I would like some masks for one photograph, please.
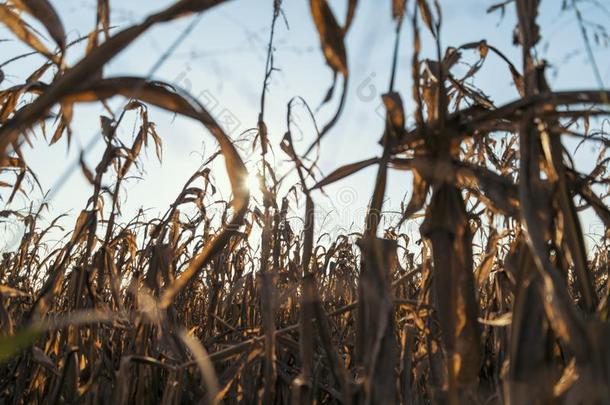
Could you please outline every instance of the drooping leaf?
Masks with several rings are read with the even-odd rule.
[[[436,27],[432,13],[429,5],[427,0],[417,0],[417,2],[422,19],[432,35],[435,37],[437,36]]]
[[[347,60],[345,46],[343,40],[343,31],[339,25],[326,0],[310,0],[310,6],[312,15],[319,35],[322,48],[324,55],[329,66],[335,71],[340,73],[344,76],[348,76]]]
[[[28,24],[23,21],[18,14],[13,11],[10,7],[4,4],[0,4],[0,21],[8,28],[21,40],[33,49],[37,51],[51,60],[56,60],[56,58],[40,40],[36,34],[34,34]]]
[[[13,0],[13,3],[20,8],[28,12],[42,23],[61,50],[64,50],[66,45],[66,37],[63,25],[59,16],[51,4],[46,0]]]

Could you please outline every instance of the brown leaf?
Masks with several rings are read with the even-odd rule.
[[[405,117],[403,103],[399,93],[395,92],[391,92],[382,95],[382,99],[386,109],[392,127],[396,135],[400,134],[404,131],[405,123]]]
[[[98,0],[97,9],[97,14],[98,24],[102,26],[106,40],[109,38],[110,19],[109,12],[110,14],[109,0]]]
[[[429,185],[420,174],[418,170],[412,170],[413,177],[412,194],[411,198],[408,204],[403,213],[400,223],[401,224],[406,220],[410,218],[413,214],[422,209],[425,203],[426,198],[428,191],[430,187]]]
[[[392,3],[392,15],[395,20],[400,21],[404,16],[406,9],[406,0],[393,0]]]
[[[353,20],[354,14],[355,16],[355,11],[357,6],[358,0],[349,0],[347,13],[345,25],[343,29],[343,33],[345,36],[345,34],[349,29]]]
[[[14,12],[10,7],[4,4],[0,4],[0,21],[6,25],[17,37],[32,48],[51,60],[56,60],[56,58],[48,49],[31,30],[27,23],[22,20],[19,15]]]
[[[83,154],[81,151],[81,154],[79,158],[79,162],[81,167],[81,169],[85,177],[89,182],[91,185],[95,185],[95,180],[94,176],[92,172],[87,166],[83,158]]]
[[[429,5],[427,0],[417,0],[418,5],[422,19],[429,30],[435,38],[437,34],[436,29],[432,13]]]
[[[26,11],[40,21],[45,27],[53,39],[62,50],[65,49],[66,41],[66,37],[63,25],[58,14],[52,6],[47,0],[13,0],[14,4],[21,9]]]
[[[339,72],[344,76],[348,76],[347,60],[345,46],[343,40],[343,31],[337,22],[326,0],[310,0],[310,5],[313,18],[320,37],[322,49],[328,64],[334,71]]]
[[[350,164],[345,165],[335,170],[311,188],[313,190],[318,189],[342,179],[351,175],[367,167],[379,162],[379,158],[371,158],[366,160]]]

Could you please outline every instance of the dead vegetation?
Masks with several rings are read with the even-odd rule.
[[[603,403],[610,397],[610,346],[607,236],[587,252],[578,213],[590,207],[608,229],[606,140],[603,132],[588,128],[596,118],[608,114],[608,91],[552,92],[545,79],[545,66],[532,51],[540,39],[536,0],[510,0],[491,8],[516,7],[518,19],[514,38],[522,50],[522,65],[513,64],[497,49],[484,41],[438,50],[436,60],[420,60],[420,35],[432,35],[440,45],[441,9],[435,0],[392,1],[398,46],[411,46],[415,127],[406,127],[401,95],[394,90],[398,58],[393,57],[389,87],[383,98],[387,113],[381,156],[339,168],[322,179],[316,179],[314,154],[339,117],[347,94],[349,71],[344,40],[358,4],[351,0],[342,25],[325,0],[309,1],[324,56],[336,79],[326,100],[337,99],[337,114],[314,135],[312,145],[299,154],[291,133],[291,103],[287,107],[286,132],[279,147],[292,160],[300,185],[284,196],[278,192],[282,178],[269,163],[265,90],[273,68],[273,32],[281,12],[282,0],[275,0],[255,144],[260,154],[262,204],[251,203],[245,182],[247,172],[238,149],[203,106],[188,94],[163,83],[136,77],[104,77],[99,69],[150,27],[213,8],[223,0],[181,0],[138,24],[109,34],[109,1],[99,0],[97,24],[87,38],[87,54],[71,67],[65,64],[66,38],[61,21],[47,0],[13,0],[0,4],[0,21],[47,61],[21,84],[0,90],[0,162],[10,203],[28,178],[35,180],[20,149],[52,115],[56,122],[50,143],[69,135],[73,105],[121,96],[127,101],[120,115],[100,118],[105,154],[94,169],[82,162],[82,171],[92,186],[92,195],[61,244],[52,246],[45,239],[61,218],[46,226],[40,225],[45,206],[25,212],[3,210],[0,216],[22,221],[26,229],[16,250],[4,254],[0,265],[0,402],[5,403],[296,403]],[[161,148],[161,139],[148,115],[149,104],[197,121],[215,138],[224,161],[231,181],[232,199],[210,208],[214,186],[208,167],[193,174],[164,216],[151,220],[121,217],[119,192],[145,147]],[[314,235],[315,191],[373,164],[378,172],[362,234],[341,236],[327,244]],[[412,172],[412,196],[404,206],[402,224],[423,213],[418,250],[410,250],[400,227],[381,228],[388,168]],[[522,98],[499,107],[468,83],[491,56],[503,60]],[[598,145],[599,157],[592,173],[578,173],[561,139],[567,135]],[[138,114],[139,130],[130,145],[115,134],[126,114]],[[463,77],[451,70],[464,53],[477,52],[480,58]],[[302,230],[295,231],[287,214],[298,199],[306,202]],[[51,51],[22,17],[37,18],[57,47]],[[413,31],[414,43],[398,45],[398,33],[408,25]],[[185,207],[195,207],[196,215],[184,215]],[[331,90],[341,83],[340,96]],[[40,80],[51,71],[50,81]]]

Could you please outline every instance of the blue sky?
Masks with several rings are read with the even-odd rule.
[[[185,88],[207,105],[219,120],[234,118],[231,136],[256,125],[273,1],[234,0],[207,12],[195,29],[153,77]],[[383,129],[383,120],[379,117],[380,95],[387,89],[394,36],[390,0],[361,0],[346,43],[351,77],[347,104],[340,121],[323,142],[319,167],[325,175],[344,164],[381,154],[378,142]],[[291,167],[277,146],[285,131],[286,104],[293,96],[301,96],[314,108],[319,105],[333,77],[323,59],[307,0],[284,0],[283,8],[289,28],[280,19],[276,38],[275,65],[279,70],[273,74],[267,99],[267,123],[280,172]],[[150,119],[156,123],[164,145],[162,166],[158,163],[152,148],[144,160],[142,179],[128,182],[124,191],[124,213],[127,220],[140,207],[150,208],[150,218],[164,211],[189,177],[216,148],[213,138],[195,123],[151,108]],[[74,138],[69,150],[64,139],[49,147],[42,138],[24,150],[28,163],[37,174],[45,190],[60,182],[66,183],[51,200],[51,213],[78,212],[84,205],[92,190],[78,168],[69,179],[61,180],[62,174],[78,156],[82,146],[99,134],[99,115],[105,113],[98,104],[78,108],[73,124]],[[549,80],[554,90],[598,87],[583,46],[582,37],[573,11],[561,12],[561,0],[542,1],[540,22],[543,40],[538,47],[538,55],[550,62]],[[441,0],[443,11],[442,43],[444,47],[485,39],[506,54],[519,67],[521,51],[512,44],[512,32],[516,21],[512,5],[502,19],[499,13],[488,15],[485,10],[497,1],[463,0]],[[359,228],[372,189],[376,168],[370,168],[326,189],[328,197],[318,194],[314,197],[321,212],[334,211],[326,220],[329,227]],[[124,75],[145,75],[192,19],[188,17],[153,29],[115,58],[104,71],[105,76]],[[474,83],[498,104],[518,98],[508,70],[496,57],[490,56]],[[70,40],[88,33],[95,23],[95,0],[51,0],[62,18]],[[121,29],[168,5],[171,1],[111,1],[111,24]],[[410,91],[411,27],[406,23],[402,32],[397,81],[408,115],[413,112]],[[410,187],[410,177],[403,172],[390,172],[386,209],[396,209]],[[43,59],[31,57],[3,68],[6,77],[2,88],[22,82],[25,75],[37,67]],[[298,145],[302,151],[314,138],[310,121],[301,107],[295,117],[304,134]],[[605,83],[610,83],[609,49],[594,44],[595,57]],[[587,19],[601,23],[610,16],[590,2],[583,1],[580,7]],[[27,49],[15,40],[0,43],[6,59]],[[333,114],[337,99],[316,112],[317,123],[322,124]],[[591,149],[583,148],[575,158],[581,169],[591,167]],[[422,57],[434,57],[435,51],[430,36],[423,31]],[[85,158],[93,168],[101,155],[101,143]],[[228,197],[228,186],[220,167],[216,171],[221,193]],[[339,18],[343,18],[346,1],[331,2]],[[599,232],[598,223],[588,217],[584,232]],[[67,54],[72,63],[82,56],[83,49],[76,47]],[[133,121],[122,127],[122,136],[128,140],[133,130]],[[477,55],[465,53],[463,61],[475,62]],[[0,27],[0,38],[12,38],[8,30]],[[25,204],[23,200],[13,204],[17,209]]]

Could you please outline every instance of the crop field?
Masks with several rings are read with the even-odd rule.
[[[540,0],[488,1],[487,17],[516,27],[508,41],[519,52],[516,60],[487,40],[460,44],[443,35],[444,7],[453,0],[374,0],[392,20],[391,52],[387,55],[383,94],[378,95],[383,121],[382,132],[362,135],[379,141],[370,158],[320,170],[320,155],[333,152],[329,144],[355,95],[350,89],[356,50],[347,45],[354,20],[375,29],[376,22],[358,11],[371,0],[306,0],[308,15],[292,15],[284,9],[298,0],[177,0],[133,24],[113,25],[111,10],[120,1],[90,0],[95,24],[77,38],[61,17],[59,0],[8,0],[0,3],[0,39],[21,43],[26,52],[0,55],[0,230],[6,243],[11,225],[20,229],[17,239],[0,256],[0,404],[397,404],[598,404],[610,402],[610,305],[609,264],[610,228],[607,117],[610,113],[610,92],[603,87],[604,61],[594,59],[594,50],[609,45],[605,27],[591,23],[591,12],[610,18],[606,1],[554,0],[557,14],[568,15],[584,56],[581,75],[593,77],[597,87],[553,91],[549,65],[539,56],[546,40]],[[197,94],[153,76],[118,76],[103,70],[117,56],[129,61],[137,39],[154,29],[179,24],[185,27],[174,48],[192,33],[183,21],[208,15],[228,2],[267,10],[264,71],[245,68],[240,74],[259,78],[257,119],[245,124],[251,137],[236,139]],[[125,214],[122,205],[129,196],[129,185],[143,175],[144,155],[161,158],[166,135],[154,122],[161,109],[196,125],[209,148],[203,165],[188,177],[175,179],[181,189],[159,216]],[[87,201],[72,216],[57,213],[31,165],[32,145],[57,155],[66,151],[48,146],[60,142],[74,149],[80,105],[99,105],[107,111],[96,121],[102,153],[95,164],[81,156],[74,173],[86,181]],[[333,82],[311,80],[323,103],[310,106],[298,93],[283,106],[283,115],[269,113],[273,77],[283,73],[276,59],[276,32],[302,19],[313,27],[315,48],[308,57],[323,65]],[[363,214],[348,219],[360,227],[335,234],[325,229],[320,209],[326,190],[369,170],[375,180]],[[476,79],[492,60],[497,80],[511,83],[514,101],[496,103]],[[410,184],[398,211],[388,220],[387,197],[393,186],[390,175]],[[42,63],[16,80],[4,75],[9,65],[33,59]],[[592,169],[582,170],[574,155],[582,146]],[[583,223],[594,218],[604,230],[591,236]],[[294,118],[296,108],[310,125],[297,128]],[[76,46],[84,50],[78,59],[70,53]],[[66,177],[64,186],[70,191],[77,187]],[[171,47],[158,62],[171,58]]]

